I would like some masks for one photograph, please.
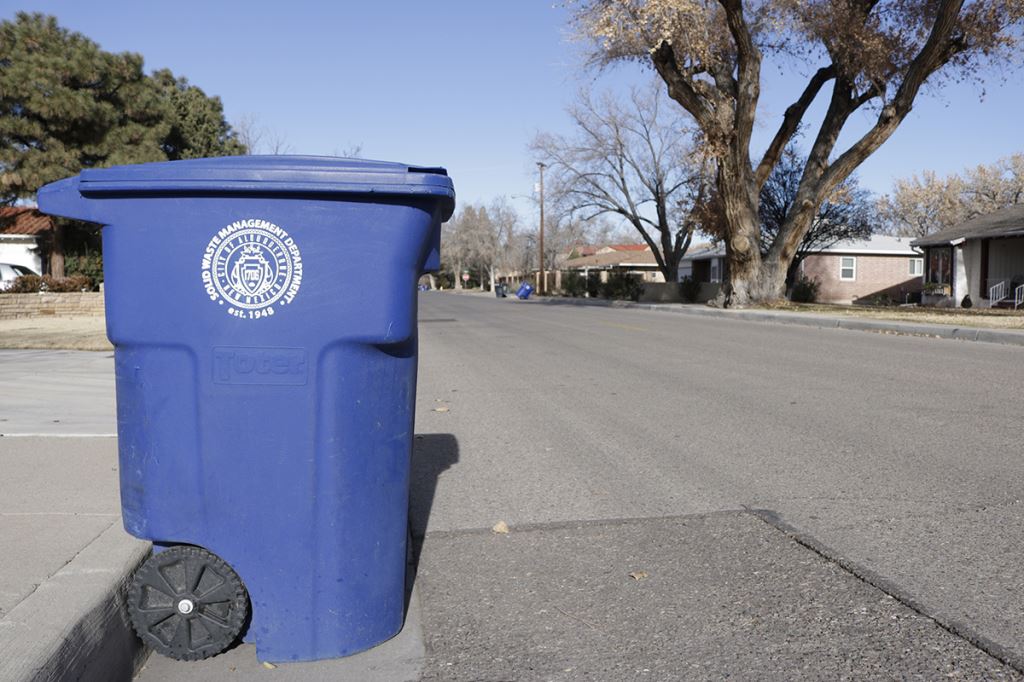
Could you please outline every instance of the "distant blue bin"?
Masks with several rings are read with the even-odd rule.
[[[90,170],[40,189],[38,201],[43,212],[102,224],[107,328],[115,353],[122,512],[127,532],[163,547],[185,544],[207,549],[228,563],[245,583],[253,607],[247,641],[254,641],[261,661],[313,660],[354,654],[390,638],[401,629],[404,611],[408,494],[417,368],[417,279],[439,266],[440,226],[454,211],[454,186],[444,170],[365,160],[279,156],[205,159]]]
[[[515,296],[520,299],[524,300],[528,299],[533,292],[535,288],[527,282],[523,282],[517,290]]]

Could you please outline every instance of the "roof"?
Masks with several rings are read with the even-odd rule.
[[[1016,236],[1024,235],[1024,204],[1018,204],[985,215],[979,216],[960,224],[914,240],[912,244],[916,246],[929,246],[950,244],[959,240]]]
[[[38,235],[53,229],[53,223],[51,217],[44,214],[34,207],[0,207],[0,235]]]
[[[921,254],[912,245],[911,239],[907,237],[898,237],[886,235],[874,235],[866,239],[844,240],[814,253],[857,253],[873,255],[904,255],[913,256]]]
[[[812,253],[847,253],[867,255],[897,255],[920,256],[920,252],[913,248],[911,240],[905,237],[896,237],[885,235],[874,235],[867,239],[844,240],[829,247]],[[707,260],[714,258],[720,258],[726,256],[724,244],[716,246],[710,246],[689,251],[682,260],[686,261]]]
[[[575,245],[569,249],[568,254],[576,253],[580,257],[593,255],[598,251],[600,247],[588,245]]]
[[[566,260],[562,266],[572,269],[577,269],[591,267],[637,266],[657,266],[656,255],[648,248],[644,246],[644,250],[612,251]]]
[[[649,246],[645,244],[601,244],[597,245],[575,244],[567,249],[562,255],[567,257],[572,254],[576,254],[577,258],[581,257],[618,252],[643,252],[649,250]]]
[[[705,245],[689,251],[680,259],[683,261],[706,260],[725,256],[725,249],[724,245],[713,246],[709,245]]]

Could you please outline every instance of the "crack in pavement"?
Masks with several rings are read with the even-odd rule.
[[[944,615],[940,609],[919,598],[884,576],[843,556],[814,537],[785,522],[776,512],[766,509],[745,508],[746,512],[864,583],[888,595],[916,613],[930,620],[950,634],[966,642],[1024,676],[1024,656],[988,638],[963,621]]]

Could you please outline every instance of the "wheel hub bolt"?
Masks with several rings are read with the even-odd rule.
[[[187,615],[191,613],[194,609],[194,604],[191,600],[187,599],[182,599],[177,606],[178,611],[182,614]]]

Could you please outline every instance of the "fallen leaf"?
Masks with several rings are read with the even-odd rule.
[[[267,669],[275,669],[278,667],[274,664],[269,662],[264,662],[263,661],[262,666]]]
[[[433,409],[434,412],[444,413],[449,412],[450,408],[446,406],[441,406],[443,407],[438,407]]]
[[[508,534],[510,530],[507,524],[503,521],[500,521],[492,527],[492,532],[499,534]]]
[[[648,577],[648,573],[645,571],[635,571],[628,574],[631,578],[637,581],[641,580]]]

